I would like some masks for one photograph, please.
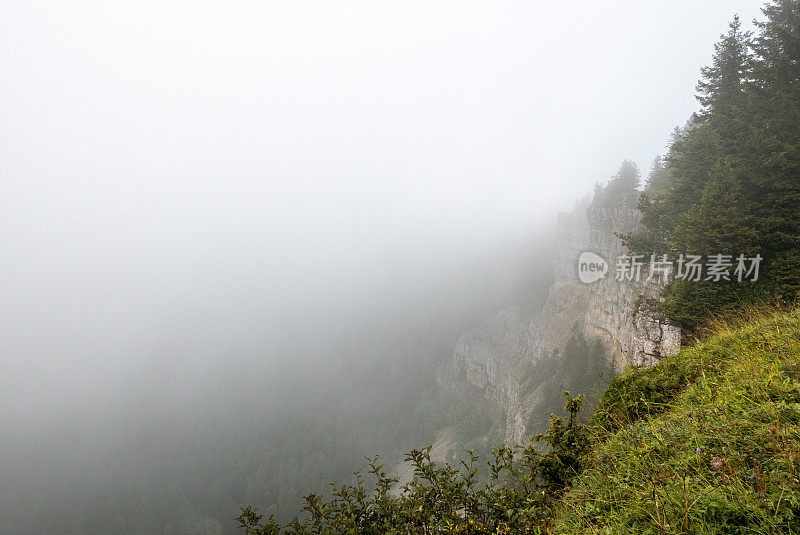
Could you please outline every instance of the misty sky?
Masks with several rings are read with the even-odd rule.
[[[757,16],[761,1],[455,2],[43,2],[27,1],[0,4],[0,401],[13,409],[54,402],[66,391],[85,397],[109,388],[154,359],[191,358],[191,364],[249,351],[263,341],[300,335],[318,325],[329,325],[438,280],[500,241],[525,235],[616,171],[623,158],[633,158],[645,171],[655,154],[663,152],[672,128],[683,123],[697,106],[692,94],[701,67],[710,61],[714,43],[735,11],[747,22]],[[263,349],[266,358],[279,350],[268,344]]]

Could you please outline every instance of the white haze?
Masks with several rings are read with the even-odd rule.
[[[198,388],[190,377],[240,359],[262,360],[271,374],[313,354],[314,346],[385,309],[423,298],[459,270],[529,236],[631,157],[645,170],[656,153],[663,153],[670,131],[697,108],[692,95],[700,66],[709,63],[713,44],[735,11],[747,22],[756,16],[761,1],[637,1],[595,2],[54,2],[3,2],[0,11],[0,399],[5,419],[35,425],[80,409],[101,410],[122,396],[137,394],[136,380],[148,396],[160,390],[157,377],[170,376],[169,388]]]

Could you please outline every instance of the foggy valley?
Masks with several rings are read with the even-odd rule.
[[[415,485],[408,452],[431,445],[430,457],[439,467],[481,454],[479,481],[491,481],[491,448],[547,433],[551,413],[564,414],[563,389],[585,396],[582,415],[567,427],[596,425],[612,376],[630,368],[650,368],[697,342],[708,319],[764,302],[790,308],[799,287],[793,270],[798,254],[795,73],[800,14],[799,2],[742,0],[625,2],[615,2],[248,2],[4,2],[0,12],[0,534],[23,534],[512,533],[554,532],[591,532],[587,524],[559,524],[557,513],[577,471],[552,488],[543,472],[532,472],[527,483],[538,490],[508,511],[528,511],[524,530],[506,509],[470,522],[470,500],[444,505]],[[732,277],[715,287],[615,277],[616,259],[628,255],[729,254]],[[376,454],[395,483],[361,511],[303,508],[303,495],[332,496],[331,482],[348,485]],[[787,483],[764,517],[775,533],[790,533],[779,506],[794,507],[795,485]],[[764,259],[763,277],[741,291],[733,271],[737,256]],[[584,250],[608,264],[598,283],[582,284],[575,269]],[[748,104],[723,100],[733,49],[748,57],[734,75]],[[537,460],[567,448],[547,434]],[[701,532],[687,510],[675,532]],[[386,502],[399,509],[370,524]],[[297,516],[312,523],[276,531]],[[259,521],[237,516],[257,506]],[[790,42],[770,57],[772,40]],[[700,380],[683,374],[678,385]]]

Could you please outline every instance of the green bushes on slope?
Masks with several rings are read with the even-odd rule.
[[[517,446],[501,445],[492,451],[487,477],[481,477],[479,456],[473,450],[459,467],[431,461],[431,447],[411,451],[405,458],[414,466],[414,476],[399,495],[391,492],[396,480],[388,476],[376,459],[369,462],[369,473],[375,481],[370,488],[359,474],[355,474],[355,483],[333,486],[330,498],[324,499],[315,493],[306,497],[304,509],[308,519],[282,526],[270,518],[266,520],[250,507],[242,508],[238,520],[245,535],[263,535],[284,533],[293,535],[366,534],[370,535],[452,533],[476,534],[485,533],[534,533],[547,524],[552,505],[566,491],[568,482],[579,472],[581,459],[586,455],[590,442],[587,428],[576,420],[583,400],[565,393],[567,418],[552,416],[549,431],[535,437],[533,442]]]
[[[375,460],[368,470],[376,480],[372,488],[358,475],[354,484],[335,486],[329,499],[313,494],[306,498],[307,519],[284,526],[261,518],[253,508],[243,508],[239,521],[246,535],[287,534],[578,533],[757,533],[791,534],[800,531],[800,310],[787,313],[768,314],[741,327],[720,326],[716,335],[651,369],[633,369],[613,380],[586,426],[577,421],[581,401],[566,394],[567,419],[552,416],[549,430],[524,447],[496,447],[488,463],[482,463],[474,452],[458,467],[431,462],[428,448],[407,454],[416,469],[414,479],[399,496],[390,492],[393,481]],[[481,464],[489,464],[487,477],[480,477]]]
[[[613,381],[586,429],[571,411],[568,420],[551,420],[551,430],[538,438],[544,449],[528,448],[509,456],[507,448],[498,448],[488,485],[478,483],[470,463],[461,467],[433,466],[423,452],[410,453],[419,477],[400,498],[388,495],[391,483],[376,465],[372,468],[378,482],[372,491],[360,483],[339,488],[328,502],[312,494],[306,508],[312,520],[285,528],[288,533],[636,533],[800,533],[800,367],[800,330],[797,313],[770,315],[738,330],[725,328],[696,348],[688,349],[650,370],[631,371]],[[663,313],[690,334],[697,334],[709,320],[755,302],[796,303],[800,298],[800,86],[800,0],[772,0],[763,10],[766,20],[757,24],[757,36],[742,31],[737,18],[717,45],[713,65],[704,69],[698,91],[703,110],[676,134],[665,160],[655,163],[641,200],[644,230],[625,238],[631,253],[646,255],[697,255],[706,260],[713,255],[763,255],[764,264],[757,280],[676,280],[664,291]],[[595,201],[601,208],[630,203],[639,181],[637,169],[626,162],[610,188],[598,188]],[[563,474],[556,492],[546,486],[546,462],[562,463],[584,452],[587,436],[595,445]],[[283,528],[246,508],[239,519],[246,534],[279,533]],[[523,381],[523,393],[540,387]]]

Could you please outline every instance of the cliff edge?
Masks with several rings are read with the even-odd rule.
[[[607,209],[580,203],[573,212],[560,214],[558,219],[555,251],[553,260],[554,280],[543,307],[532,316],[526,316],[518,309],[506,309],[460,337],[448,366],[439,373],[439,382],[443,387],[467,392],[501,409],[506,417],[505,440],[518,443],[528,431],[525,424],[540,405],[544,394],[541,385],[525,385],[527,370],[545,360],[557,361],[571,337],[578,332],[587,340],[600,342],[605,350],[606,362],[617,371],[630,367],[649,367],[680,350],[681,336],[680,329],[640,306],[644,298],[656,298],[665,281],[655,277],[647,281],[648,273],[644,269],[640,278],[618,280],[615,271],[617,259],[626,252],[619,236],[633,232],[641,226],[639,210],[622,205]],[[583,252],[592,252],[608,262],[608,270],[603,278],[588,284],[578,280],[578,259]]]

